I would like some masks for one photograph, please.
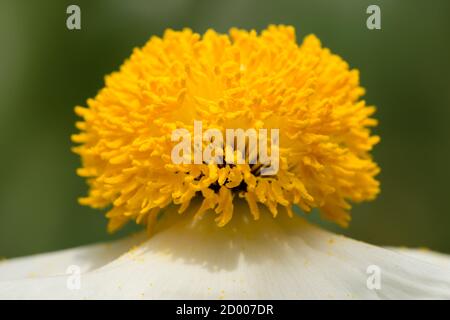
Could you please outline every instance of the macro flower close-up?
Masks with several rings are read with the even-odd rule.
[[[70,143],[64,144],[78,166],[66,174],[76,175],[73,183],[83,182],[76,207],[104,220],[78,229],[66,216],[56,226],[59,234],[72,231],[87,240],[92,229],[109,235],[101,238],[52,248],[47,252],[0,260],[0,299],[230,299],[234,300],[329,299],[450,299],[450,256],[426,248],[426,236],[416,232],[411,242],[390,241],[378,224],[372,226],[364,212],[383,220],[386,229],[392,224],[392,233],[402,240],[402,224],[415,219],[409,210],[418,199],[409,199],[402,189],[393,189],[395,172],[389,164],[397,156],[406,167],[409,161],[391,150],[378,162],[377,149],[395,142],[394,136],[378,131],[392,105],[379,103],[366,95],[359,70],[317,35],[300,31],[301,25],[267,23],[263,28],[230,27],[225,33],[209,27],[198,33],[194,28],[166,28],[157,34],[147,34],[147,41],[131,50],[120,66],[105,72],[104,83],[84,96],[85,101],[72,104],[74,113],[66,116],[76,125],[70,129]],[[402,205],[381,211],[379,203],[394,200]],[[360,232],[349,233],[354,219]],[[382,86],[366,87],[372,91],[387,90]],[[422,176],[416,169],[408,171],[408,175]],[[68,201],[55,195],[55,203]],[[54,189],[72,188],[61,184]],[[389,173],[384,175],[385,162]],[[47,223],[43,215],[42,226]]]
[[[97,208],[113,205],[107,213],[110,231],[114,231],[130,220],[152,225],[160,211],[172,204],[179,205],[178,211],[181,215],[197,195],[203,200],[194,217],[201,218],[210,209],[215,211],[217,225],[224,226],[233,218],[235,198],[245,198],[255,221],[261,216],[257,205],[266,206],[275,218],[280,212],[292,216],[292,205],[296,205],[306,212],[318,207],[323,216],[344,226],[349,220],[350,201],[358,202],[373,199],[380,190],[374,176],[380,171],[368,154],[379,137],[370,135],[369,127],[377,123],[369,116],[376,110],[358,98],[365,92],[359,85],[358,72],[349,68],[346,62],[323,47],[314,35],[309,35],[299,47],[296,42],[294,28],[284,26],[271,26],[259,35],[254,31],[231,30],[229,35],[221,35],[210,29],[202,37],[188,29],[178,32],[167,30],[162,38],[154,37],[141,49],[136,49],[120,70],[106,78],[106,87],[93,99],[88,101],[88,108],[76,107],[76,112],[85,120],[76,123],[81,133],[73,136],[72,141],[83,144],[73,150],[82,156],[83,166],[77,173],[88,178],[90,189],[88,197],[80,199],[80,203]],[[226,158],[217,163],[195,162],[195,154],[181,150],[182,156],[190,159],[179,164],[173,163],[171,155],[174,147],[171,131],[182,128],[201,143],[202,156],[210,141],[193,127],[195,121],[202,121],[202,131],[215,128],[224,135],[226,129],[254,130],[280,128],[278,149],[267,148],[266,153],[278,154],[276,175],[261,175],[262,169],[268,167],[259,161],[249,162],[255,150],[237,148],[226,155],[224,149],[231,149],[229,139],[219,147]],[[249,132],[243,140],[253,138]]]

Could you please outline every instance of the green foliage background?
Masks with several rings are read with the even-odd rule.
[[[354,206],[352,226],[345,230],[326,224],[330,228],[358,239],[379,245],[422,246],[450,253],[449,167],[450,161],[450,1],[311,0],[307,1],[289,0],[266,1],[256,0],[199,1],[191,0],[142,1],[133,0],[57,1],[50,0],[36,1],[0,0],[0,230],[0,256],[11,257],[65,248],[123,236],[137,227],[130,226],[113,237],[106,233],[106,221],[102,213],[78,205],[76,199],[87,191],[86,184],[74,172],[80,161],[71,151],[70,135],[75,132],[73,107],[91,97],[103,86],[103,76],[118,68],[134,47],[143,45],[151,35],[161,35],[165,29],[189,27],[201,33],[210,27],[225,33],[232,26],[260,30],[272,23],[290,24],[296,26],[299,42],[308,33],[315,33],[325,45],[361,71],[362,83],[367,89],[366,101],[379,107],[376,117],[381,121],[376,131],[383,139],[373,153],[381,168],[382,193],[375,202]],[[66,9],[69,4],[79,4],[82,14],[82,31],[66,30]],[[366,27],[366,7],[371,4],[379,4],[382,14],[382,30],[369,31]]]

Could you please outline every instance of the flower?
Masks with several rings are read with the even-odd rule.
[[[81,156],[83,165],[78,174],[88,178],[89,194],[79,202],[95,208],[108,207],[109,231],[115,231],[130,220],[147,225],[153,236],[141,234],[108,244],[100,244],[0,262],[0,298],[76,299],[133,298],[164,299],[333,299],[450,298],[450,260],[446,255],[409,249],[383,249],[334,234],[311,225],[292,210],[294,205],[306,212],[317,207],[324,217],[344,226],[349,222],[350,203],[374,199],[379,191],[379,184],[375,177],[380,170],[370,157],[370,151],[380,138],[371,135],[370,128],[377,123],[371,116],[375,109],[359,99],[364,91],[359,85],[358,72],[352,69],[339,57],[322,48],[317,37],[308,36],[300,46],[296,45],[294,28],[285,26],[270,26],[258,36],[256,32],[231,29],[229,37],[210,30],[202,37],[187,29],[180,32],[168,30],[162,39],[154,37],[141,49],[136,49],[120,70],[106,78],[106,85],[94,99],[88,100],[88,107],[76,107],[76,112],[84,119],[76,124],[81,132],[71,138],[80,145],[73,150]],[[254,149],[232,150],[232,158],[225,157],[225,162],[192,163],[190,152],[186,163],[173,163],[170,156],[174,146],[172,131],[182,128],[196,135],[193,125],[200,119],[206,128],[223,132],[230,128],[279,129],[279,145],[271,145],[268,151],[279,154],[279,170],[273,175],[262,175],[262,164],[232,162],[244,158],[250,158]],[[77,287],[69,285],[75,276]],[[277,213],[283,207],[287,214]],[[230,145],[221,145],[223,151]]]
[[[365,92],[359,85],[358,71],[349,69],[348,64],[339,57],[322,48],[319,40],[313,35],[307,37],[299,47],[296,42],[294,28],[285,26],[271,26],[259,35],[255,32],[232,29],[229,35],[222,35],[210,30],[202,37],[188,29],[179,32],[167,30],[162,38],[154,37],[141,49],[136,49],[120,70],[106,77],[106,85],[94,99],[88,100],[88,108],[77,106],[75,111],[84,119],[76,125],[82,132],[73,136],[73,141],[82,144],[74,149],[82,158],[83,166],[77,173],[88,178],[90,193],[79,203],[96,208],[111,206],[107,214],[110,231],[115,231],[130,220],[152,226],[161,210],[172,204],[179,205],[179,213],[184,212],[196,196],[204,199],[194,216],[199,219],[210,209],[215,209],[217,225],[224,226],[232,219],[235,199],[241,197],[247,201],[253,218],[260,218],[259,205],[268,207],[273,216],[277,216],[280,206],[292,217],[292,205],[296,205],[306,212],[318,207],[325,217],[344,226],[349,220],[350,201],[358,202],[373,199],[379,191],[379,184],[374,177],[380,171],[368,153],[380,138],[371,135],[368,128],[377,122],[369,116],[376,110],[358,98]],[[178,128],[188,128],[192,133],[195,120],[202,120],[204,129],[211,128],[223,131],[230,128],[281,128],[279,149],[280,169],[274,177],[261,176],[258,165],[240,164],[173,164],[170,155],[174,144],[171,140],[171,133]]]

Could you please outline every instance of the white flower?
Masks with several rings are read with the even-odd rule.
[[[301,218],[278,217],[274,220],[267,212],[257,221],[250,221],[250,213],[242,211],[228,225],[222,228],[216,226],[211,215],[207,215],[203,220],[194,222],[188,215],[179,216],[175,213],[166,213],[157,225],[154,235],[149,238],[143,234],[107,244],[100,244],[0,262],[0,298],[9,299],[249,299],[450,299],[450,257],[429,252],[406,249],[386,249],[367,244],[325,231],[308,223]],[[77,287],[69,286],[73,277],[77,277]],[[73,273],[74,267],[79,268],[80,274]]]

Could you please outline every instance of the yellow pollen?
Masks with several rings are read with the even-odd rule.
[[[293,26],[271,26],[259,33],[231,28],[229,34],[219,34],[210,29],[202,36],[187,29],[180,31],[167,30],[162,38],[153,37],[141,48],[136,48],[119,69],[106,77],[104,86],[95,98],[87,100],[87,107],[77,106],[74,111],[83,119],[75,124],[80,131],[71,138],[78,145],[72,149],[81,156],[82,164],[76,174],[87,178],[90,193],[78,202],[96,208],[110,208],[106,215],[109,219],[108,229],[112,232],[131,221],[153,227],[162,211],[169,206],[176,206],[181,214],[192,205],[199,205],[194,217],[199,220],[203,215],[215,213],[217,226],[225,226],[235,214],[233,203],[239,197],[247,201],[251,217],[257,220],[263,212],[259,208],[265,205],[274,217],[280,214],[293,215],[292,207],[297,206],[305,213],[317,207],[324,217],[344,226],[350,221],[350,202],[373,200],[379,191],[379,184],[375,177],[380,170],[370,157],[371,148],[380,140],[369,129],[378,123],[371,116],[376,110],[360,99],[365,90],[359,85],[359,73],[338,56],[325,49],[314,35],[309,35],[298,46]],[[251,164],[173,164],[170,155],[175,143],[171,141],[171,133],[178,128],[184,128],[193,133],[193,124],[197,120],[203,121],[203,130],[218,129],[225,135],[226,128],[279,129],[279,169],[275,176],[259,175],[259,166]]]

